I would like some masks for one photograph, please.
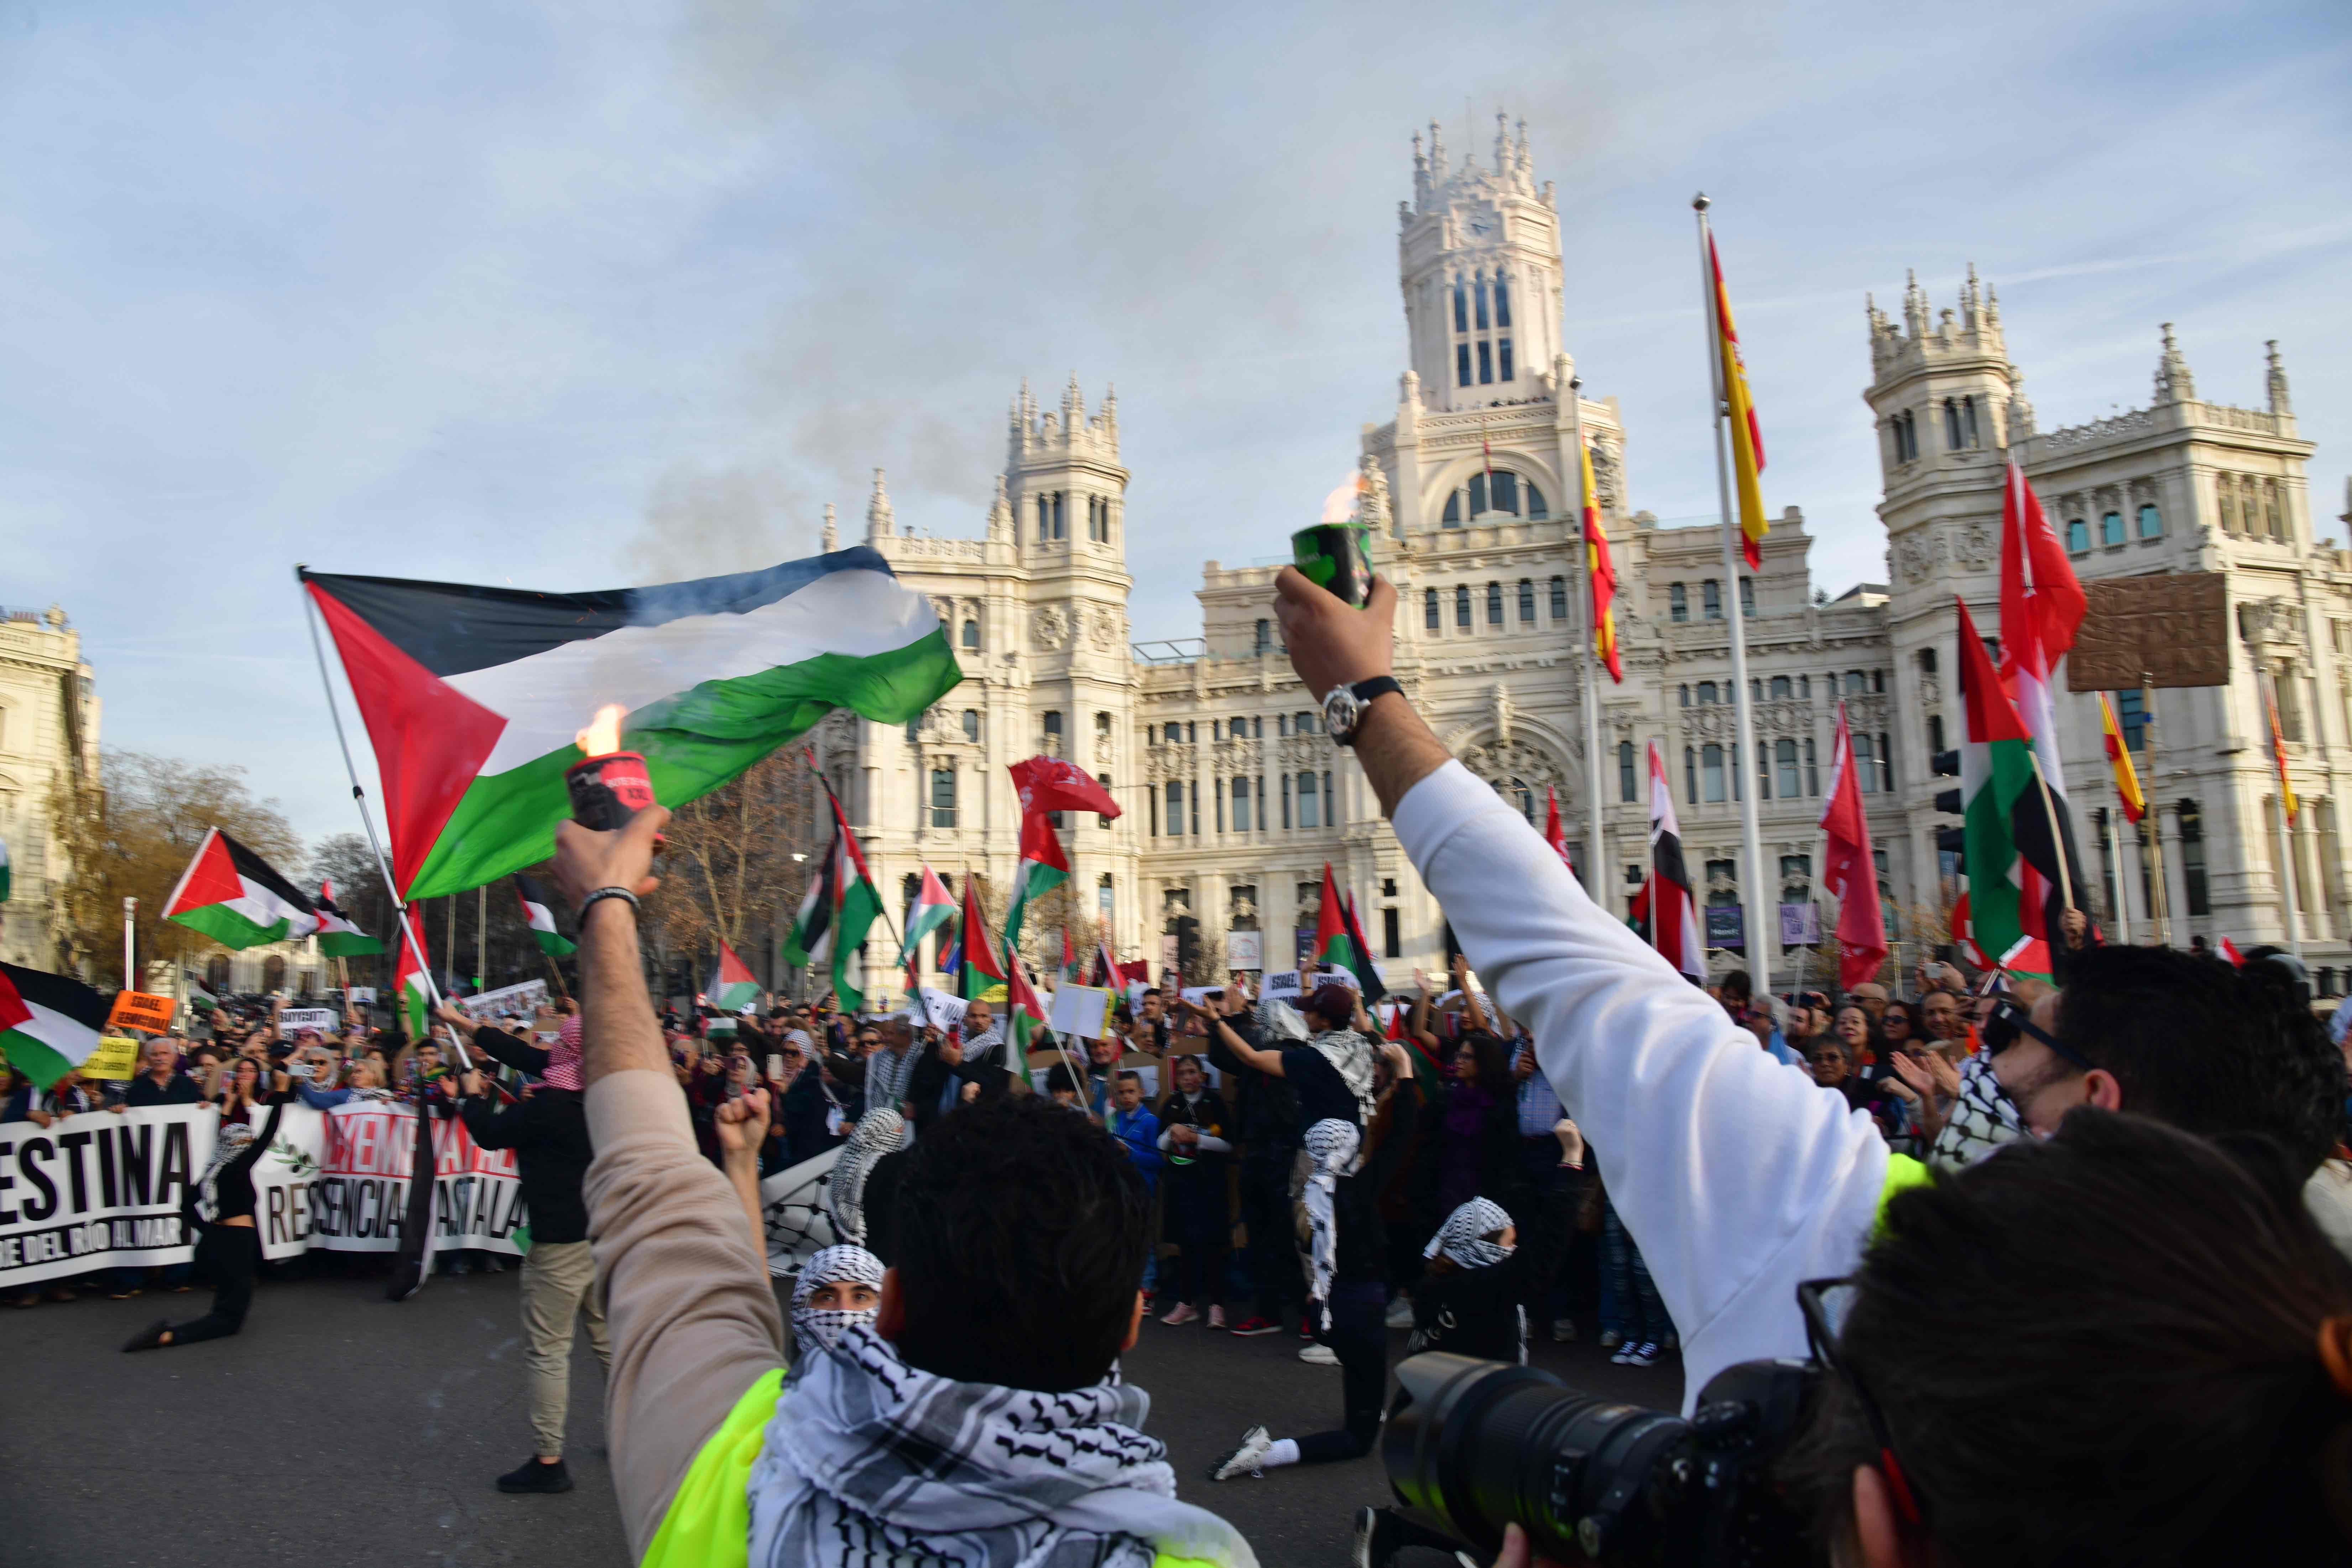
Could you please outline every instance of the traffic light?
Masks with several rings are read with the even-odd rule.
[[[1189,979],[1193,973],[1195,965],[1200,954],[1200,922],[1196,917],[1188,913],[1176,916],[1171,922],[1171,928],[1177,939],[1178,973]]]
[[[1961,826],[1938,826],[1936,830],[1936,847],[1939,851],[1959,854],[1964,852],[1965,829]],[[1958,776],[1960,772],[1959,752],[1956,749],[1935,752],[1930,759],[1931,771],[1937,776]],[[1933,803],[1937,811],[1957,816],[1965,816],[1961,790],[1955,788],[1937,793]]]

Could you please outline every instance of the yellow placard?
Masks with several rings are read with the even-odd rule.
[[[109,1027],[137,1029],[147,1033],[161,1034],[168,1030],[176,1008],[173,999],[165,995],[123,991],[118,994],[108,1020]]]
[[[123,1036],[106,1036],[101,1037],[98,1047],[78,1070],[82,1079],[127,1080],[132,1077],[137,1068],[140,1047],[138,1041]]]

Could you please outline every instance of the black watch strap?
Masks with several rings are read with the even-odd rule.
[[[1357,731],[1360,730],[1363,714],[1379,696],[1392,692],[1402,693],[1402,683],[1391,676],[1383,675],[1355,683],[1349,689],[1359,703],[1357,721],[1346,736],[1334,736],[1335,742],[1346,746],[1352,746]]]

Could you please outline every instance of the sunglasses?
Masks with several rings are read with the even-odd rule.
[[[1992,1016],[1982,1033],[1988,1053],[1996,1056],[2024,1036],[2036,1039],[2062,1059],[2084,1071],[2091,1071],[2095,1065],[2031,1020],[2030,1009],[2008,993],[1994,994]]]
[[[1877,1449],[1879,1465],[1898,1513],[1906,1523],[1915,1529],[1924,1525],[1924,1511],[1893,1448],[1891,1436],[1881,1407],[1840,1353],[1835,1321],[1842,1321],[1850,1308],[1854,1281],[1850,1277],[1808,1280],[1798,1285],[1796,1292],[1811,1355],[1829,1373],[1838,1378],[1854,1395]],[[1832,1292],[1841,1293],[1833,1308],[1829,1299]]]

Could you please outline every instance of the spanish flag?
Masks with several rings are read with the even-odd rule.
[[[2281,797],[2287,824],[2291,826],[2296,823],[2299,806],[2289,775],[2289,764],[2274,698],[2272,691],[2265,689],[2264,698],[2274,762],[2281,787]]]
[[[2146,816],[2146,802],[2137,777],[2135,767],[2108,695],[2103,690],[2097,694],[2101,710],[2105,751],[2110,763],[2122,809],[2127,822],[2137,825]]]
[[[1712,232],[1707,235],[1708,258],[1713,282],[1723,397],[1729,421],[1743,552],[1749,570],[1760,572],[1760,542],[1769,529],[1760,492],[1759,476],[1766,464],[1763,444],[1745,376],[1744,366]]]
[[[1608,542],[1600,517],[1590,447],[1580,451],[1580,511],[1586,549],[1594,653],[1603,661],[1613,681],[1622,683],[1623,678],[1613,616],[1615,579]]]

